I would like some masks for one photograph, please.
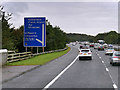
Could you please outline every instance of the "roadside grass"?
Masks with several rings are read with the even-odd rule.
[[[68,47],[68,49],[64,51],[57,52],[45,54],[33,57],[32,58],[20,61],[9,63],[6,64],[9,66],[16,66],[29,65],[43,65],[57,58],[62,56],[70,51],[70,47]]]

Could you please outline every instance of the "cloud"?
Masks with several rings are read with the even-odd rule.
[[[7,3],[5,7],[6,9],[6,11],[12,12],[14,16],[11,22],[13,22],[16,27],[18,27],[23,24],[24,24],[23,18],[26,16],[46,16],[47,18],[51,23],[51,24],[55,26],[56,25],[60,26],[65,32],[72,32],[85,33],[93,35],[97,34],[99,32],[103,32],[113,30],[117,30],[118,14],[117,10],[118,8],[118,4],[114,2],[46,2],[48,3],[40,2],[28,2],[16,3],[12,2],[14,3]]]
[[[23,12],[27,11],[28,7],[27,3],[21,2],[22,3],[16,2],[12,3],[14,2],[6,2],[8,3],[4,3],[3,5],[5,8],[4,9],[10,12],[18,15],[20,13],[25,13]]]

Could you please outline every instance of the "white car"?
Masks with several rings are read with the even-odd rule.
[[[105,48],[108,48],[108,46],[105,42],[105,44],[103,44]]]
[[[110,59],[110,64],[115,65],[116,64],[120,64],[120,51],[114,51],[114,52],[111,58]]]
[[[105,55],[112,55],[114,51],[114,49],[113,48],[109,48],[111,49],[108,49],[105,51]]]
[[[79,56],[79,60],[84,59],[84,58],[92,60],[92,53],[90,49],[80,49]]]

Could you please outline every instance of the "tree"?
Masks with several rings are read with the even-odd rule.
[[[9,50],[15,49],[14,44],[12,37],[12,31],[15,29],[9,27],[13,24],[9,24],[8,22],[11,18],[12,14],[11,13],[7,13],[3,11],[3,7],[1,6],[0,6],[1,7],[0,12],[2,12],[2,16],[1,14],[2,18],[2,48],[5,48]]]
[[[24,35],[23,37],[24,33],[23,35],[24,27],[23,25],[21,26],[17,29],[14,30],[12,34],[15,46],[16,51],[20,52],[24,52],[25,50],[24,46],[23,45],[23,41]]]

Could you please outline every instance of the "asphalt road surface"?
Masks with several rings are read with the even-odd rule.
[[[92,60],[84,60],[80,61],[78,58],[78,54],[79,52],[78,50],[79,44],[75,45],[76,46],[69,45],[71,48],[70,52],[63,56],[46,64],[36,69],[31,71],[24,74],[19,77],[15,78],[12,80],[5,83],[4,82],[2,86],[4,89],[2,90],[5,90],[5,88],[34,88],[47,89],[49,90],[50,88],[54,89],[59,88],[63,89],[68,88],[72,90],[76,88],[76,89],[81,90],[85,89],[97,90],[97,89],[101,90],[105,89],[106,90],[118,90],[119,83],[118,85],[119,66],[111,66],[109,63],[110,59],[109,61],[110,56],[106,56],[104,51],[98,51],[91,48],[92,52],[92,56],[93,56]]]

